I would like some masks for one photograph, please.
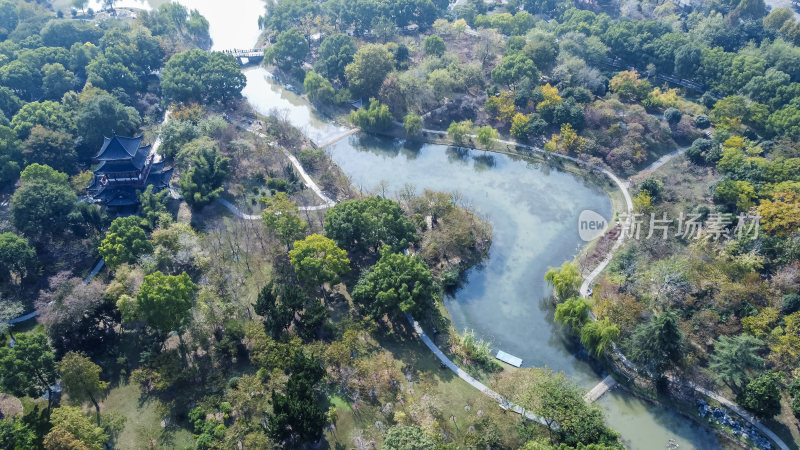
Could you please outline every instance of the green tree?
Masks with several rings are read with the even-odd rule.
[[[353,61],[356,48],[351,37],[340,33],[335,33],[324,38],[319,48],[317,61],[314,65],[315,70],[327,79],[345,81],[345,67]]]
[[[234,56],[217,52],[209,53],[195,49],[173,55],[166,64],[162,72],[161,84],[163,97],[166,103],[174,102],[183,103],[196,102],[204,104],[223,103],[233,102],[241,98],[241,92],[246,83],[246,78],[242,72],[238,62]]]
[[[471,120],[465,120],[458,122],[451,122],[447,130],[448,136],[453,140],[455,144],[459,145],[463,145],[467,137],[468,139],[473,128],[473,124]]]
[[[392,116],[388,106],[381,103],[372,97],[369,104],[369,108],[361,108],[350,113],[349,120],[356,126],[364,130],[378,132],[387,130],[392,125]]]
[[[423,49],[427,55],[439,57],[443,56],[446,50],[446,46],[444,40],[440,36],[436,35],[430,35],[424,39],[423,44]]]
[[[326,422],[326,414],[319,405],[314,387],[323,377],[326,371],[313,359],[305,357],[302,352],[296,352],[289,367],[291,374],[287,383],[285,395],[273,391],[272,396],[273,412],[270,419],[269,431],[274,440],[285,442],[288,447],[299,447],[304,442],[316,442],[323,436],[323,428]]]
[[[40,94],[41,88],[41,80],[42,76],[41,71],[19,60],[15,60],[0,67],[0,81],[4,87],[11,89],[15,94],[21,98],[29,101],[34,99]]]
[[[13,348],[6,346],[0,347],[0,384],[5,392],[9,392],[17,396],[29,396],[36,399],[41,396],[44,391],[48,393],[48,412],[53,403],[53,394],[51,386],[55,385],[58,378],[55,364],[54,355],[45,335],[41,333],[27,333],[17,336],[16,344]]]
[[[495,141],[499,137],[499,133],[493,128],[489,126],[482,126],[476,130],[477,141],[487,149],[491,149]]]
[[[72,136],[66,133],[50,130],[39,125],[36,125],[31,129],[28,137],[25,141],[23,147],[23,155],[28,164],[37,163],[49,166],[57,170],[67,173],[75,173],[75,167],[77,160],[77,154],[75,150],[75,142]]]
[[[296,240],[303,236],[308,226],[309,225],[298,216],[298,209],[294,201],[290,201],[285,192],[278,192],[270,197],[261,198],[266,207],[262,212],[262,221],[265,227],[276,235],[279,241],[288,248]]]
[[[396,318],[402,313],[408,313],[419,317],[433,309],[433,300],[436,293],[436,288],[430,270],[424,262],[416,257],[397,253],[392,253],[387,249],[383,251],[380,259],[358,282],[352,292],[353,300],[375,319],[387,315],[391,318]]]
[[[81,130],[81,142],[78,148],[80,161],[88,162],[102,146],[105,137],[114,133],[125,136],[131,136],[136,133],[141,123],[141,118],[136,110],[132,107],[126,106],[109,93],[100,91],[81,102],[75,115],[76,126]]]
[[[310,101],[325,103],[332,101],[335,95],[335,92],[333,87],[329,81],[313,71],[307,71],[304,81],[304,88]]]
[[[781,412],[781,385],[784,379],[783,375],[777,372],[766,372],[750,380],[746,385],[743,391],[737,397],[737,402],[742,406],[753,412],[760,417],[767,419],[773,417]]]
[[[596,321],[590,321],[584,325],[580,332],[580,339],[583,346],[589,350],[589,352],[595,356],[599,356],[606,352],[611,346],[614,340],[618,338],[620,333],[619,327],[615,324],[611,323],[607,317]]]
[[[17,134],[20,139],[26,139],[29,135],[32,128],[37,125],[54,130],[64,132],[71,132],[73,128],[73,124],[70,114],[62,104],[51,101],[44,101],[42,102],[33,102],[25,104],[17,113],[13,118],[11,122],[11,127]]]
[[[358,49],[354,56],[353,61],[345,67],[345,74],[351,90],[355,96],[363,98],[368,98],[376,95],[387,74],[394,69],[394,56],[387,50],[385,46],[376,44],[367,44]]]
[[[714,202],[727,208],[728,211],[746,211],[756,204],[757,197],[754,187],[748,181],[736,181],[726,178],[716,185],[714,192]]]
[[[112,223],[105,237],[98,248],[99,253],[104,259],[109,268],[114,269],[122,264],[135,262],[139,256],[150,253],[154,250],[152,244],[148,239],[144,230],[140,225],[141,219],[136,216],[129,216],[115,219]]]
[[[167,197],[170,192],[166,189],[154,194],[152,185],[148,185],[144,192],[139,193],[138,197],[140,202],[140,225],[146,229],[153,230],[160,226],[164,226],[170,223],[172,218],[166,207]]]
[[[302,240],[294,241],[294,248],[289,253],[290,260],[295,269],[299,280],[308,285],[319,286],[324,290],[323,284],[335,284],[339,282],[339,277],[350,271],[350,263],[346,251],[338,247],[333,240],[319,234],[313,234]]]
[[[42,77],[44,96],[49,99],[60,100],[64,93],[72,89],[75,81],[74,74],[68,70],[60,63],[45,64],[42,68],[43,79]]]
[[[100,380],[100,374],[102,369],[88,358],[76,352],[68,352],[57,364],[57,368],[60,373],[62,386],[68,395],[71,401],[79,405],[88,400],[94,405],[96,412],[96,417],[97,425],[100,426],[101,422],[99,401],[104,397],[110,383]]]
[[[203,136],[199,127],[190,120],[183,120],[171,119],[161,127],[160,133],[162,141],[159,150],[162,154],[168,157],[175,157],[184,145]]]
[[[265,58],[267,62],[274,64],[283,71],[287,72],[291,72],[300,68],[309,51],[309,46],[308,42],[300,31],[296,28],[292,28],[279,34],[274,44],[270,45],[265,52]]]
[[[554,318],[556,322],[569,327],[573,329],[575,333],[580,333],[582,328],[589,318],[589,313],[591,308],[587,301],[581,297],[573,297],[564,301],[556,306]]]
[[[281,2],[267,3],[267,10],[260,22],[263,28],[266,28],[280,32],[301,24],[302,19],[308,16],[317,16],[320,12],[320,5],[312,0],[282,0]]]
[[[296,311],[301,308],[305,302],[301,289],[288,283],[279,281],[271,280],[268,284],[263,287],[259,293],[253,310],[264,319],[264,325],[265,329],[272,337],[277,339],[283,331],[290,326],[294,318]]]
[[[740,392],[748,378],[748,372],[760,370],[763,366],[763,359],[756,354],[765,345],[762,341],[748,334],[743,334],[732,337],[722,335],[715,343],[709,367],[714,375],[715,380],[723,382],[736,392]]]
[[[191,310],[197,288],[188,275],[184,272],[176,276],[163,274],[159,270],[146,276],[136,296],[136,315],[149,325],[163,336],[172,331],[176,331],[180,337],[191,318]]]
[[[88,4],[88,0],[72,0],[71,5],[75,8],[82,11],[85,10],[85,9]]]
[[[208,204],[217,198],[223,190],[222,184],[228,176],[230,159],[222,156],[216,147],[210,148],[204,147],[192,157],[191,169],[181,179],[179,183],[181,191],[188,204],[194,208],[199,208]]]
[[[378,251],[383,245],[387,245],[395,252],[400,252],[407,248],[410,243],[416,242],[418,238],[415,226],[406,216],[399,204],[395,201],[379,197],[368,197],[364,198],[348,200],[339,203],[326,212],[324,223],[325,235],[335,241],[341,247],[350,251],[358,251],[365,252],[371,249]]]
[[[571,448],[620,448],[617,434],[604,424],[602,412],[596,406],[587,404],[583,399],[584,393],[566,378],[563,373],[554,374],[548,370],[538,369],[526,369],[515,373],[502,381],[499,389],[506,396],[543,419],[544,424],[548,429],[551,445],[562,445]]]
[[[69,184],[67,175],[56,171],[47,166],[32,164],[21,173],[22,185],[12,196],[11,204],[12,220],[16,228],[25,234],[38,239],[43,236],[53,236],[64,232],[68,225],[70,213],[74,210],[77,200],[77,196]]]
[[[7,117],[13,117],[19,110],[23,106],[24,102],[18,97],[7,87],[0,86],[0,111]]]
[[[491,75],[492,80],[501,85],[513,86],[525,78],[529,79],[534,82],[539,81],[540,74],[533,60],[520,53],[513,54],[504,56],[500,63],[492,70]]]
[[[105,55],[99,55],[90,62],[86,67],[87,82],[93,86],[108,91],[113,91],[116,89],[121,89],[130,95],[136,92],[141,86],[141,80],[126,65],[114,58],[110,58]]]
[[[0,4],[0,38],[5,39],[16,28],[19,23],[19,18],[15,2],[8,0],[3,0]]]
[[[11,330],[12,326],[9,321],[22,315],[25,309],[22,303],[13,301],[5,300],[1,309],[0,307],[0,336],[5,336],[5,334]]]
[[[397,425],[389,429],[385,437],[381,448],[387,450],[433,450],[437,448],[435,443],[431,436],[416,425],[408,426]]]
[[[666,310],[648,323],[639,325],[634,331],[630,339],[631,359],[638,364],[642,365],[652,376],[660,377],[671,366],[677,364],[682,360],[684,353],[683,347],[684,343],[684,337],[678,326],[678,319],[675,313]]]
[[[670,125],[674,126],[682,119],[682,114],[677,108],[671,107],[664,110],[664,117]]]
[[[18,236],[10,232],[0,233],[0,281],[4,281],[9,279],[13,276],[22,279],[34,273],[36,264],[36,253],[34,248],[29,244],[28,240]]]
[[[559,300],[563,301],[572,297],[578,296],[580,286],[582,282],[582,277],[578,269],[576,264],[568,262],[564,262],[560,268],[549,268],[545,275],[545,281],[553,287],[555,296]]]
[[[74,449],[102,450],[109,437],[101,427],[94,425],[79,407],[64,406],[54,409],[50,418],[53,427],[44,439],[44,449],[49,450]]]
[[[0,420],[0,448],[19,450],[37,449],[37,441],[38,439],[36,431],[26,422],[22,419],[16,418],[9,418],[5,420]]]
[[[413,136],[418,136],[421,132],[423,128],[423,122],[420,116],[414,113],[409,112],[404,118],[403,124],[406,135],[410,137]]]

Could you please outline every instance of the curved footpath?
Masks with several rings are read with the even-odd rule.
[[[336,201],[327,196],[311,177],[310,177],[296,157],[284,148],[280,147],[280,149],[286,157],[292,164],[294,168],[300,175],[303,180],[305,185],[314,192],[316,196],[322,200],[323,204],[314,206],[302,206],[297,209],[301,211],[314,211],[326,209],[335,205]],[[224,198],[217,197],[217,202],[224,206],[239,218],[247,220],[258,220],[262,218],[260,214],[253,215],[243,213],[240,209]],[[324,142],[318,146],[319,150],[359,131],[356,127],[347,131]],[[239,122],[228,119],[231,123],[240,128],[266,140],[267,136],[263,133],[252,129]],[[271,142],[267,142],[268,146],[275,147]]]
[[[733,411],[756,428],[770,439],[782,450],[789,450],[787,444],[771,430],[764,425],[756,418],[734,402],[715,392],[691,382],[687,382],[673,376],[667,376],[670,381],[687,387],[718,402]],[[596,166],[590,166],[585,162],[573,157],[547,151],[541,148],[506,140],[496,139],[499,143],[524,149],[549,156],[553,156],[570,161],[582,166],[601,171],[618,186],[625,199],[629,221],[633,212],[632,200],[627,185],[614,174],[605,168]],[[414,319],[408,316],[409,320],[417,333],[423,341],[434,353],[438,358],[462,379],[502,403],[506,401],[496,392],[492,391],[455,365],[447,356],[442,353],[424,333]],[[621,233],[604,259],[590,274],[585,277],[580,289],[580,295],[585,298],[589,296],[589,291],[595,279],[603,272],[623,243],[625,238],[625,233]],[[684,147],[663,156],[642,171],[652,171],[658,169],[670,160],[684,153],[688,147]],[[614,342],[612,351],[628,369],[636,371],[636,367],[618,348]],[[446,131],[423,129],[422,132],[438,135],[447,135]],[[521,410],[514,410],[523,415],[524,411],[519,406],[513,405]],[[477,136],[468,135],[471,139]]]

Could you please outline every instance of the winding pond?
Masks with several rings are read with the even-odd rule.
[[[610,218],[612,205],[603,190],[580,176],[537,162],[474,150],[456,149],[441,145],[414,145],[401,141],[354,135],[328,148],[333,159],[351,178],[354,185],[365,192],[374,190],[382,183],[388,183],[387,193],[395,192],[408,183],[418,188],[460,193],[463,202],[471,206],[492,224],[494,239],[489,258],[483,265],[470,271],[463,286],[445,302],[457,330],[473,329],[477,336],[491,341],[494,347],[523,358],[525,366],[546,366],[566,373],[582,387],[589,388],[602,378],[583,351],[572,346],[552,321],[552,308],[542,301],[551,294],[543,279],[547,266],[556,266],[573,257],[582,246],[576,228],[579,212],[590,208]],[[626,445],[636,449],[667,448],[672,443],[684,448],[717,448],[721,446],[712,432],[671,410],[654,406],[620,390],[613,390],[598,401],[610,425],[620,432]],[[247,85],[243,93],[253,107],[266,114],[278,111],[313,140],[319,143],[343,128],[318,115],[306,101],[280,84],[264,68],[246,68]],[[209,21],[215,49],[251,48],[259,35],[256,18],[263,13],[263,0],[178,0],[182,4],[199,10]],[[150,7],[164,1],[120,0],[118,6]]]

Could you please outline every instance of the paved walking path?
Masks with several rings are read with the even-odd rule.
[[[314,211],[326,209],[335,205],[336,201],[327,196],[311,177],[310,177],[296,157],[284,148],[280,147],[281,151],[292,164],[295,169],[303,180],[305,185],[315,193],[317,197],[323,201],[323,205],[297,207],[301,211]],[[255,220],[260,219],[261,215],[253,215],[245,214],[229,202],[218,197],[218,202],[222,204],[236,215],[241,218],[248,220]],[[266,140],[268,137],[263,133],[247,127],[240,123],[230,120],[234,125]],[[348,131],[346,135],[340,135],[326,142],[335,142],[360,130],[357,128]],[[276,147],[268,142],[268,146]]]
[[[674,151],[662,156],[658,159],[639,172],[641,173],[654,171],[661,167],[668,162],[678,156],[685,153],[686,150],[692,146],[684,146]]]
[[[407,319],[417,334],[426,346],[436,355],[439,360],[458,376],[472,386],[500,403],[501,407],[524,416],[529,419],[546,425],[545,421],[531,412],[526,410],[520,406],[513,403],[506,399],[496,392],[492,390],[465,371],[460,368],[445,355],[426,334],[418,323],[410,314],[406,314]]]

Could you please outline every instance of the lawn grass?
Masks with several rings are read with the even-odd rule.
[[[106,412],[113,411],[123,415],[126,419],[125,426],[115,442],[115,447],[121,449],[137,449],[150,448],[150,443],[155,443],[155,448],[166,448],[173,449],[194,448],[195,440],[191,432],[184,428],[172,425],[165,428],[161,428],[161,417],[155,400],[142,400],[137,385],[123,384],[111,390],[106,398],[101,404],[101,411]]]
[[[408,401],[417,401],[422,394],[423,387],[429,387],[428,392],[436,399],[435,406],[444,416],[442,420],[449,426],[452,439],[460,446],[472,426],[487,415],[498,418],[495,422],[503,433],[506,443],[515,441],[517,425],[521,418],[515,414],[503,412],[496,402],[475,389],[447,368],[441,368],[439,360],[435,356],[415,335],[404,335],[402,332],[376,338],[381,348],[392,355],[400,366],[411,367],[411,381],[404,380],[401,387]],[[392,425],[381,412],[379,406],[359,401],[358,409],[354,409],[350,401],[343,397],[334,394],[328,399],[337,409],[338,417],[335,429],[326,431],[325,437],[331,448],[353,448],[359,439],[363,442],[375,441],[379,449],[382,433],[375,424],[379,422],[387,427]]]

